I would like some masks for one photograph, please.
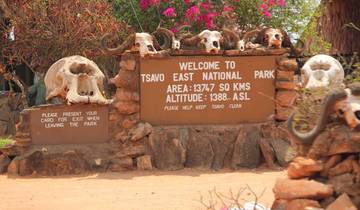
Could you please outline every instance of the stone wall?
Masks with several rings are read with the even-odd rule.
[[[156,168],[163,170],[176,170],[184,168],[217,169],[225,168],[238,169],[243,167],[254,168],[266,163],[268,167],[285,166],[293,159],[296,154],[292,147],[287,133],[282,122],[286,120],[292,110],[292,105],[296,97],[295,87],[293,78],[297,65],[295,60],[290,60],[285,57],[281,57],[277,60],[276,99],[276,107],[274,119],[261,124],[186,126],[153,126],[146,122],[140,122],[140,59],[138,55],[130,53],[126,53],[122,55],[118,74],[110,82],[116,86],[116,92],[113,104],[109,106],[109,128],[110,142],[106,144],[88,145],[38,146],[32,146],[29,127],[29,110],[23,110],[21,117],[21,122],[17,125],[16,144],[3,149],[4,156],[15,157],[8,168],[9,174],[18,175],[58,175],[91,172],[118,171],[139,169],[144,170]],[[273,55],[268,50],[253,55]],[[228,56],[237,56],[233,52]]]
[[[4,93],[0,95],[0,136],[2,136],[6,137],[10,135],[15,135],[16,131],[15,126],[19,121],[19,117],[21,109],[22,109],[21,105],[20,94],[13,93],[7,92],[2,92]]]

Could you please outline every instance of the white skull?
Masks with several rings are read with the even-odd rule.
[[[303,74],[304,78],[304,88],[329,87],[338,87],[343,85],[344,75],[344,71],[341,64],[336,59],[332,57],[327,55],[320,54],[310,58],[305,64],[302,69]]]
[[[172,42],[172,49],[176,50],[180,50],[180,47],[181,45],[179,40],[175,39],[175,37],[173,37]]]
[[[283,34],[281,30],[277,29],[270,28],[266,31],[265,36],[266,41],[267,39],[268,45],[267,47],[270,47],[281,48],[283,40]]]
[[[246,46],[245,45],[245,40],[239,40],[241,41],[237,42],[237,49],[241,51],[245,51]]]
[[[217,31],[204,30],[198,35],[201,39],[201,41],[200,43],[204,45],[206,50],[206,52],[210,53],[211,52],[218,52],[220,49],[220,40],[222,37],[221,33]]]
[[[143,56],[150,54],[157,54],[157,52],[153,44],[153,38],[150,34],[146,33],[136,33],[135,43],[136,49],[137,47],[142,58]]]
[[[102,93],[103,89],[103,81],[105,78],[104,74],[94,62],[82,56],[75,55],[75,56],[66,57],[59,60],[52,65],[47,72],[44,79],[46,90],[46,101],[57,96],[66,100],[68,104],[77,103],[88,103],[109,104],[113,101],[105,98]]]
[[[335,109],[339,115],[343,117],[347,123],[350,128],[353,129],[360,125],[360,96],[356,96],[352,94],[350,89],[345,89],[345,90],[347,94],[347,98],[344,100],[340,101],[335,105]]]

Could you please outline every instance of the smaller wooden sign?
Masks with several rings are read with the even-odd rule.
[[[108,122],[108,106],[90,105],[76,105],[70,106],[62,105],[60,106],[45,106],[31,110],[30,119],[30,128],[32,144],[39,145],[73,144],[98,143],[103,143],[109,141]]]

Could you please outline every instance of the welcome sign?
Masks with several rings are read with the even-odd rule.
[[[275,63],[276,56],[250,56],[234,57],[212,56],[194,56],[190,57],[182,56],[175,56],[168,58],[147,58],[141,59],[140,69],[141,105],[141,119],[155,125],[208,124],[230,124],[263,122],[268,121],[275,111],[275,105],[274,101],[275,89],[274,85],[276,64]]]

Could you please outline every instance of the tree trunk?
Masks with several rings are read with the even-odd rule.
[[[337,52],[345,54],[349,54],[355,52],[360,52],[360,31],[359,31],[351,27],[344,26],[347,24],[353,23],[358,27],[360,27],[360,0],[322,0],[323,11],[323,15],[320,19],[319,24],[319,30],[325,39],[332,44],[332,49],[333,53]]]

